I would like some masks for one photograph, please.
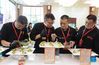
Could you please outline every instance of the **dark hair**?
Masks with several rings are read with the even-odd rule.
[[[55,20],[55,18],[53,14],[49,13],[45,15],[44,19],[49,19],[49,18],[53,20]]]
[[[67,15],[63,15],[62,14],[61,19],[69,19],[69,16]]]
[[[27,25],[28,21],[26,17],[21,15],[19,17],[18,15],[17,22],[21,22],[19,23],[23,24]]]
[[[29,23],[29,25],[31,24],[33,23]]]
[[[93,20],[96,24],[97,17],[94,15],[91,14],[86,17],[88,20]]]

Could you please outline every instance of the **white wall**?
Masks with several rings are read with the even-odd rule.
[[[86,17],[89,13],[89,6],[85,5],[83,5],[77,4],[77,5],[70,7],[65,7],[57,5],[52,5],[52,12],[55,16],[56,18],[54,26],[56,27],[56,28],[60,26],[60,25],[59,21],[60,23],[60,17],[65,14],[71,17],[77,18],[77,23],[76,24],[78,28],[86,23],[85,22]]]

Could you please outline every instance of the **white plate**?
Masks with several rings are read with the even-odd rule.
[[[34,48],[33,48],[26,49],[28,48],[24,48],[23,53],[20,49],[20,48],[16,50],[14,54],[13,51],[13,50],[6,54],[15,55],[32,55],[34,50],[36,49]],[[27,51],[30,49],[30,50],[32,51]],[[15,50],[15,49],[14,48],[14,50]]]
[[[80,56],[80,49],[69,49],[70,52],[75,56]],[[94,51],[93,53],[92,51],[91,56],[97,56],[98,54],[97,55]]]
[[[39,45],[41,47],[46,48],[44,47],[49,47],[60,48],[64,48],[64,47],[60,42],[59,44],[56,42],[44,42],[43,41],[44,46],[40,45]],[[58,45],[61,44],[61,46]],[[41,45],[42,42],[40,43]]]

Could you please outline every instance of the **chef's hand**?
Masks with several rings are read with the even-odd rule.
[[[11,43],[4,40],[1,40],[1,44],[4,46],[9,47]]]
[[[64,43],[64,46],[67,46],[69,44],[66,40]]]
[[[75,43],[74,41],[70,41],[69,44],[67,44],[66,48],[69,49],[73,47]]]
[[[47,30],[45,29],[44,28],[40,34],[41,37],[45,37],[47,34]]]
[[[70,43],[69,46],[69,48],[72,48],[74,46],[75,42],[73,41],[68,42]]]
[[[55,41],[57,36],[56,34],[51,34],[52,41]]]
[[[62,44],[64,44],[64,50],[67,50],[68,48],[69,43],[66,41]]]

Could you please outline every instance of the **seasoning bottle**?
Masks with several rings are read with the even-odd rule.
[[[23,56],[21,56],[18,61],[18,65],[25,65],[25,57]]]

